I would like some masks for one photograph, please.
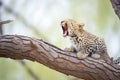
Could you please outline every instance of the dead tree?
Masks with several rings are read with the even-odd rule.
[[[36,61],[42,64],[43,64],[48,67],[63,73],[67,75],[70,75],[87,80],[120,80],[120,66],[112,63],[112,61],[110,58],[110,62],[106,62],[105,60],[101,59],[94,59],[90,57],[85,58],[87,59],[82,60],[78,59],[75,53],[70,52],[66,52],[40,39],[37,39],[25,36],[17,35],[1,35],[0,38],[0,57],[9,58],[17,60],[27,59],[32,61]],[[120,7],[114,7],[120,5],[120,1],[118,0],[111,0],[112,3],[114,8],[115,8],[115,11],[119,18],[120,18]],[[5,22],[0,22],[0,24],[3,24]],[[114,1],[118,1],[117,3]]]

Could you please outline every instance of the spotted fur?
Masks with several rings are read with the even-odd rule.
[[[107,51],[105,43],[103,39],[96,36],[90,33],[89,33],[83,29],[84,24],[83,23],[79,23],[71,19],[65,19],[67,20],[63,20],[61,23],[61,27],[62,25],[64,37],[69,36],[72,43],[72,47],[68,50],[70,51],[71,48],[72,51],[76,51],[77,53],[78,58],[83,59],[87,57],[88,56],[95,58],[98,58],[96,59],[100,58],[101,55],[106,54],[107,54]]]

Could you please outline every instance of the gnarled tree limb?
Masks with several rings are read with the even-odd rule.
[[[50,44],[45,42],[42,40],[28,37],[24,36],[16,35],[2,35],[4,36],[0,36],[0,57],[16,59],[26,59],[39,62],[40,63],[53,69],[68,75],[71,75],[76,77],[85,79],[86,80],[119,80],[120,78],[120,68],[119,66],[105,61],[100,59],[98,60],[93,59],[89,57],[83,60],[79,60],[76,55],[75,53],[67,52],[64,51]]]

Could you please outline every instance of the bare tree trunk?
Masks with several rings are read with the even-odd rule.
[[[110,0],[114,10],[119,19],[120,19],[120,0]],[[117,58],[119,59],[114,60],[114,63],[118,63],[116,64],[120,63],[120,57]]]
[[[24,36],[16,35],[3,35],[5,36],[0,36],[0,57],[10,58],[15,59],[26,59],[39,62],[39,63],[44,64],[44,65],[56,70],[65,74],[74,76],[80,78],[82,78],[86,80],[120,80],[120,66],[113,64],[109,62],[105,62],[105,61],[101,59],[97,60],[89,57],[83,60],[79,60],[76,55],[75,53],[67,52],[64,51],[54,46],[39,39],[32,38]]]
[[[110,0],[115,12],[119,18],[120,20],[120,0]]]
[[[2,1],[0,0],[0,22],[1,20],[1,13],[2,11],[1,12],[2,8],[1,10],[2,6]],[[0,24],[0,36],[3,32],[2,31],[2,24]]]

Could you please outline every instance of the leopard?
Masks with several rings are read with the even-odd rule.
[[[74,52],[76,53],[78,58],[80,59],[84,59],[88,57],[93,57],[91,58],[98,59],[102,58],[106,61],[110,60],[109,59],[109,55],[108,57],[106,45],[104,39],[96,36],[88,32],[84,29],[85,24],[83,23],[78,22],[72,19],[66,19],[61,21],[61,25],[63,32],[63,36],[65,37],[69,36],[67,37],[70,37],[71,44],[72,44],[70,48],[65,48],[65,51],[69,51]],[[105,56],[107,57],[104,57]]]

